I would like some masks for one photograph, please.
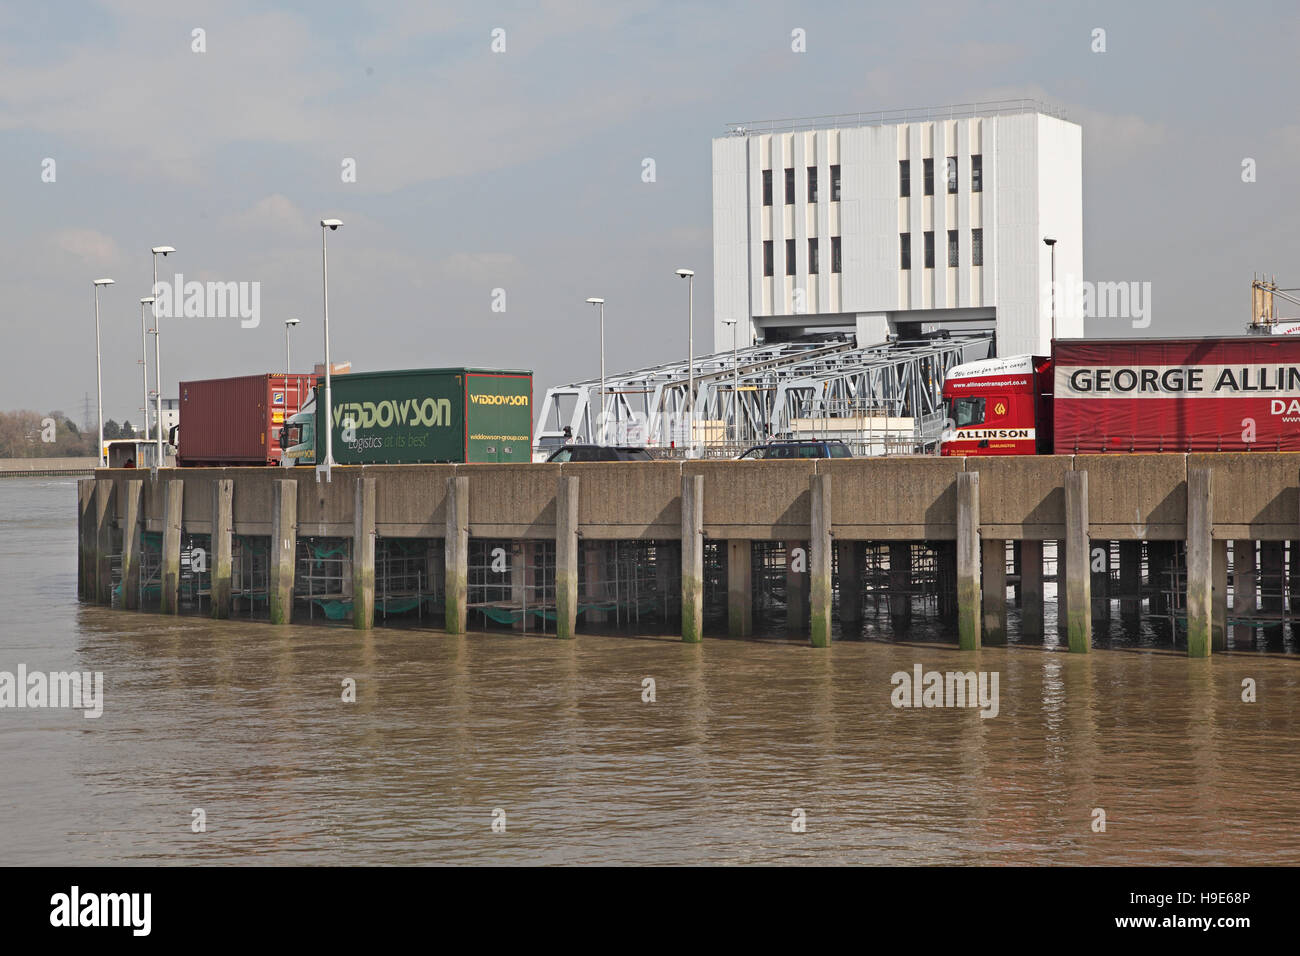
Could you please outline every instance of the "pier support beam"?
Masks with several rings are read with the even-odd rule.
[[[958,472],[957,477],[957,607],[959,647],[964,650],[976,650],[981,643],[980,573],[980,535],[979,476],[978,472]]]
[[[94,478],[78,479],[78,596],[85,601],[94,600],[94,585],[95,575],[94,554],[95,546],[92,530],[94,526]]]
[[[125,495],[122,534],[121,576],[122,596],[122,608],[136,611],[139,606],[139,594],[142,538],[140,521],[143,483],[141,478],[125,481],[123,486]]]
[[[734,539],[727,542],[728,631],[731,637],[747,637],[752,635],[753,627],[752,556],[752,545],[749,539]]]
[[[800,540],[786,541],[786,630],[797,632],[802,631],[809,617],[809,597],[810,587],[808,571],[809,554],[808,543]]]
[[[1188,656],[1194,658],[1208,657],[1211,651],[1213,572],[1212,549],[1212,470],[1207,468],[1188,469],[1187,478],[1187,538],[1186,551],[1187,573],[1187,618]]]
[[[1214,539],[1211,544],[1213,568],[1212,598],[1211,641],[1212,651],[1225,651],[1227,647],[1227,595],[1228,581],[1227,564],[1228,560],[1226,539]]]
[[[373,628],[375,604],[376,522],[376,479],[363,477],[355,480],[354,531],[352,546],[352,575],[353,625],[355,629],[367,630]]]
[[[1043,579],[1043,542],[1039,540],[1022,540],[1021,545],[1021,632],[1024,637],[1042,640],[1044,630]]]
[[[1288,542],[1288,610],[1293,614],[1300,612],[1300,540],[1292,540]]]
[[[211,614],[214,619],[225,619],[230,618],[232,595],[233,497],[234,480],[230,479],[216,479],[212,484],[213,493],[211,543]]]
[[[892,627],[896,629],[907,629],[911,622],[912,600],[911,588],[912,582],[912,542],[894,542],[889,545],[889,608]]]
[[[578,528],[579,478],[574,476],[561,476],[558,481],[556,504],[556,567],[555,571],[556,605],[556,637],[562,639],[571,639],[575,637],[578,596]]]
[[[1110,619],[1110,579],[1111,545],[1110,541],[1092,541],[1090,547],[1090,562],[1092,577],[1091,588],[1095,614],[1105,620]]]
[[[1256,546],[1254,540],[1233,540],[1233,617],[1239,619],[1255,617],[1257,608],[1256,598],[1257,582],[1256,559]]]
[[[160,609],[162,613],[176,614],[179,610],[179,594],[182,518],[184,483],[183,479],[167,479],[165,483],[165,498],[160,577]]]
[[[987,645],[1001,645],[1006,643],[1007,619],[1006,578],[1006,552],[1005,541],[1001,539],[981,539],[982,619],[983,643]]]
[[[827,474],[816,474],[811,477],[811,534],[809,554],[810,602],[810,638],[813,647],[828,647],[831,642],[832,604],[832,545],[831,476]]]
[[[112,501],[113,483],[111,479],[96,479],[94,499],[95,534],[95,599],[98,604],[111,605],[112,597],[112,524],[113,518]]]
[[[842,625],[856,625],[861,622],[863,597],[862,588],[862,544],[856,541],[836,541],[837,552],[839,593],[839,617]]]
[[[1084,471],[1070,471],[1065,474],[1065,496],[1067,627],[1068,646],[1071,653],[1087,653],[1090,649],[1092,628],[1088,473]]]
[[[292,616],[295,570],[297,521],[297,481],[290,479],[273,479],[271,543],[269,577],[269,602],[270,624],[289,624]]]
[[[1280,638],[1282,631],[1281,615],[1283,608],[1283,596],[1285,589],[1284,546],[1282,541],[1260,541],[1258,578],[1260,582],[1261,600],[1261,610],[1269,619],[1264,627],[1265,638],[1275,640]]]
[[[467,629],[469,509],[469,483],[467,477],[458,476],[447,479],[445,550],[445,630],[452,634],[464,634]]]
[[[1141,569],[1142,541],[1125,540],[1119,542],[1120,584],[1121,597],[1120,604],[1121,617],[1127,619],[1138,618],[1141,613],[1142,602],[1140,596],[1142,590]],[[1154,548],[1151,555],[1154,557]]]
[[[703,501],[704,487],[703,476],[698,475],[682,477],[681,509],[682,521],[681,541],[682,545],[681,579],[682,595],[682,641],[690,643],[699,643],[702,639],[703,613]]]
[[[1068,633],[1068,595],[1067,588],[1068,568],[1067,543],[1065,539],[1060,539],[1055,542],[1056,546],[1056,585],[1057,607],[1057,633]]]

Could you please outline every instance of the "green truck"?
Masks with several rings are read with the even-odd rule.
[[[532,458],[532,371],[468,368],[445,368],[346,373],[331,377],[332,453],[336,464],[444,463],[449,462],[530,462]],[[317,427],[316,409],[323,404],[323,382],[316,385],[306,406],[287,421],[280,434],[285,466],[314,464],[325,456],[324,430]]]

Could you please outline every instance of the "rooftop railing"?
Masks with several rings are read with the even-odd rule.
[[[830,128],[893,125],[917,122],[928,122],[1025,113],[1039,113],[1061,119],[1067,119],[1064,109],[1038,100],[1028,99],[988,101],[942,106],[835,114],[797,118],[778,119],[726,124],[728,135],[739,136],[779,132],[791,132]]]

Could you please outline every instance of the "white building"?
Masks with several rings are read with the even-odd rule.
[[[998,354],[1045,353],[1051,337],[1051,252],[1042,239],[1056,238],[1056,336],[1083,336],[1082,308],[1059,291],[1078,288],[1082,277],[1081,128],[1032,100],[915,111],[902,111],[734,126],[730,135],[713,140],[714,350],[729,350],[735,328],[741,347],[805,330],[856,327],[858,346],[878,343],[900,330],[905,338],[938,328],[994,328]]]

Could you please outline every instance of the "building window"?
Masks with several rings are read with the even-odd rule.
[[[816,166],[807,167],[807,179],[808,185],[807,189],[808,203],[817,203],[817,190],[818,184],[817,175],[818,171]]]
[[[795,239],[786,239],[786,275],[793,276],[796,272],[796,264]]]
[[[836,202],[840,201],[841,197],[841,168],[839,164],[830,166],[831,186],[831,201]]]
[[[768,169],[762,171],[762,205],[771,207],[773,198],[772,187],[772,170]]]
[[[948,230],[948,267],[955,268],[959,266],[959,255],[958,230]]]
[[[934,268],[934,231],[926,231],[924,234],[924,268]]]
[[[910,161],[902,159],[899,163],[899,193],[900,197],[910,197]]]
[[[810,238],[808,241],[808,271],[810,275],[817,275],[819,271],[818,254],[818,238]]]
[[[982,229],[972,229],[972,266],[983,266],[983,242]]]
[[[934,192],[934,163],[933,158],[925,158],[923,162],[924,188],[924,195],[929,196],[933,196]]]
[[[958,165],[957,157],[947,157],[946,166],[947,192],[954,195],[957,191]]]
[[[785,204],[794,204],[795,200],[795,181],[793,168],[785,168]]]
[[[773,240],[763,241],[764,277],[772,277],[774,274],[774,257]]]
[[[911,233],[900,233],[900,268],[903,270],[910,270],[911,266]]]
[[[971,192],[982,192],[982,155],[978,154],[971,155]]]
[[[836,236],[831,239],[832,247],[831,245],[832,260],[831,269],[832,273],[841,273],[841,237]]]

